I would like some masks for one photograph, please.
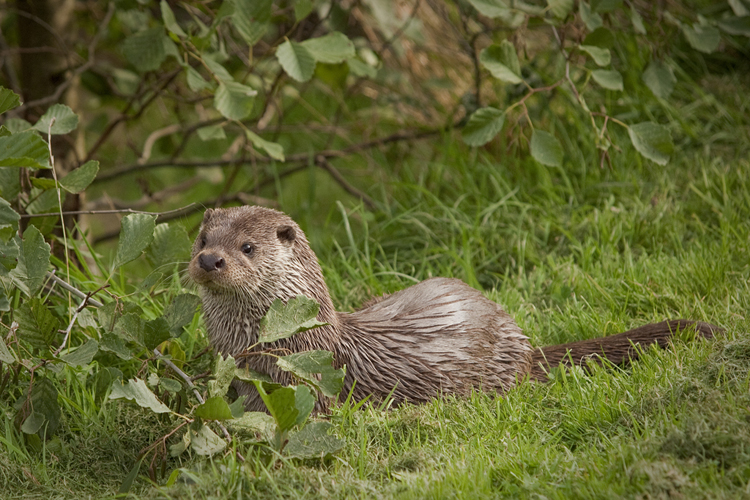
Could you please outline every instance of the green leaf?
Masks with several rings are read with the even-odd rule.
[[[0,114],[1,114],[20,105],[20,96],[11,90],[0,86]]]
[[[617,70],[593,70],[592,75],[593,79],[602,87],[606,89],[620,91],[624,90],[622,75]]]
[[[228,423],[233,430],[238,429],[260,434],[262,436],[269,441],[271,440],[275,432],[276,424],[272,416],[264,412],[245,412],[241,417]]]
[[[533,133],[530,146],[532,157],[542,164],[549,166],[561,166],[563,157],[563,148],[559,141],[550,133],[540,130],[535,129]]]
[[[46,420],[43,414],[35,412],[32,412],[24,421],[21,427],[22,432],[29,434],[35,434],[39,431]]]
[[[511,10],[507,0],[468,0],[471,5],[480,13],[485,16],[492,18],[498,18],[504,21],[504,23],[510,27],[516,27],[523,23],[525,17],[524,13],[518,10]]]
[[[202,425],[200,429],[191,436],[190,445],[196,454],[204,456],[211,456],[222,451],[226,447],[227,443],[217,435],[206,425]]]
[[[643,122],[641,123],[629,126],[628,131],[632,143],[635,148],[640,154],[649,159],[662,166],[667,164],[674,148],[670,132],[666,127],[652,122]]]
[[[643,73],[642,78],[647,87],[651,90],[653,94],[660,98],[665,99],[669,97],[673,90],[676,83],[676,78],[671,67],[660,61],[652,61]]]
[[[276,56],[281,66],[290,77],[300,82],[308,81],[312,77],[316,63],[315,59],[308,49],[298,43],[287,40],[278,47],[276,51]]]
[[[99,162],[94,160],[90,160],[83,165],[69,173],[59,181],[61,186],[67,191],[71,193],[79,193],[85,190],[95,178],[99,169]]]
[[[9,229],[3,233],[10,233],[8,234],[4,234],[0,241],[8,241],[11,236],[16,233],[18,226],[18,221],[20,220],[20,216],[11,206],[9,202],[2,198],[0,198],[0,229]]]
[[[21,290],[29,296],[34,296],[41,288],[45,279],[50,260],[50,245],[47,244],[39,230],[34,225],[29,225],[23,234],[23,238],[19,252],[19,257],[17,266],[11,271],[10,275],[12,279]]]
[[[17,361],[15,355],[10,351],[1,337],[0,338],[0,362],[7,363],[13,363]]]
[[[254,101],[257,91],[249,87],[236,82],[228,81],[222,81],[217,89],[214,100],[214,105],[219,112],[226,118],[236,120],[241,120],[250,115],[253,109]]]
[[[250,47],[256,44],[263,36],[267,31],[271,17],[272,9],[272,0],[233,0],[235,10],[232,15],[232,23],[240,35]]]
[[[146,385],[143,380],[137,378],[129,380],[127,384],[122,384],[121,380],[115,380],[108,399],[119,399],[123,398],[129,400],[134,401],[141,407],[150,409],[156,413],[166,413],[170,412],[169,408],[160,401]]]
[[[116,268],[139,257],[150,244],[153,240],[154,234],[156,216],[145,214],[129,214],[122,219],[121,224],[121,230],[115,260],[113,265]]]
[[[708,25],[695,24],[692,27],[688,25],[682,25],[682,30],[690,45],[695,49],[704,53],[712,53],[718,48],[720,41],[720,33],[715,27]]]
[[[564,19],[573,9],[575,2],[574,0],[547,0],[547,3],[554,16],[560,19]]]
[[[304,19],[312,12],[313,8],[313,4],[311,0],[297,0],[294,5],[295,20],[298,22]]]
[[[296,353],[279,358],[277,364],[280,369],[293,373],[296,376],[313,386],[326,396],[331,397],[337,396],[343,387],[344,375],[344,369],[333,369],[333,355],[330,351],[315,350]],[[316,374],[320,374],[319,381]]]
[[[199,138],[203,141],[213,140],[217,139],[222,140],[227,138],[224,128],[223,123],[218,123],[220,124],[211,125],[199,128],[197,131]]]
[[[62,104],[55,104],[50,107],[32,128],[46,135],[51,132],[52,135],[59,135],[66,134],[76,129],[78,125],[79,117],[74,113],[70,107]]]
[[[355,58],[351,58],[346,61],[352,74],[358,77],[365,77],[373,79],[377,76],[377,69],[364,62],[360,60]]]
[[[219,61],[221,54],[215,53],[210,54],[204,54],[202,60],[214,76],[221,81],[226,82],[234,82],[234,79],[228,71]]]
[[[244,404],[246,396],[240,396],[231,404],[229,406],[233,419],[237,419],[242,418],[245,413]]]
[[[732,35],[736,35],[750,37],[750,15],[746,15],[741,17],[732,17],[720,20],[718,23],[719,27],[724,31]]]
[[[101,351],[111,352],[121,359],[126,360],[132,359],[132,355],[130,351],[127,347],[124,340],[120,337],[111,333],[106,333],[102,335],[99,347]]]
[[[275,299],[265,316],[261,320],[258,342],[267,343],[290,337],[296,334],[322,326],[327,324],[316,320],[320,305],[314,300],[304,296],[298,296],[289,300],[286,305],[279,299]]]
[[[728,3],[736,16],[745,16],[750,15],[750,2],[747,0],[728,0]]]
[[[499,44],[494,44],[482,50],[479,59],[483,66],[489,70],[492,75],[500,80],[515,84],[521,83],[523,81],[521,77],[520,65],[515,48],[509,41],[505,40]]]
[[[182,390],[182,385],[179,381],[167,378],[161,378],[159,382],[159,386],[173,394],[175,394]]]
[[[124,494],[128,493],[131,488],[133,483],[137,477],[142,463],[146,459],[145,455],[140,458],[126,476],[123,482],[118,490],[118,494]]]
[[[215,360],[215,364],[213,372],[214,379],[209,382],[209,396],[214,397],[223,397],[227,392],[237,370],[235,359],[231,356],[224,357],[220,355],[218,355]]]
[[[211,84],[204,79],[197,70],[187,65],[186,70],[188,87],[194,92],[198,92],[202,90],[212,88]]]
[[[647,31],[644,24],[641,16],[635,8],[635,6],[631,4],[630,10],[630,14],[631,22],[633,25],[635,32],[642,35],[646,35]]]
[[[158,26],[137,33],[125,39],[122,45],[122,50],[125,56],[132,65],[141,72],[153,71],[158,69],[166,58],[163,40],[165,36],[163,26]]]
[[[54,179],[42,178],[31,178],[30,180],[33,187],[38,188],[44,190],[54,189],[58,187],[58,183]]]
[[[204,403],[195,408],[194,414],[201,418],[211,420],[228,420],[233,418],[231,410],[229,406],[221,396],[216,396],[207,399]]]
[[[263,150],[272,158],[282,162],[285,161],[284,151],[282,146],[278,143],[267,141],[250,130],[246,130],[246,135],[255,147]]]
[[[164,23],[167,29],[172,33],[180,37],[187,37],[186,33],[182,29],[177,22],[173,12],[170,7],[166,0],[161,0],[160,5],[161,12]]]
[[[308,418],[314,408],[316,399],[315,397],[307,386],[300,386],[294,387],[295,393],[295,407],[298,413],[295,423],[295,425],[302,425]]]
[[[587,53],[594,59],[595,63],[599,66],[606,66],[610,64],[611,60],[611,54],[609,49],[586,45],[581,45],[579,49]]]
[[[254,381],[256,387],[269,412],[274,419],[280,432],[283,432],[295,426],[300,413],[295,403],[296,393],[295,388],[291,387],[282,387],[269,393],[266,392],[262,382]]]
[[[622,0],[591,0],[591,7],[595,12],[602,13],[608,13],[620,8],[622,4]]]
[[[43,168],[49,168],[49,152],[47,143],[37,134],[31,131],[27,131],[13,134],[12,136],[0,137],[0,167],[20,167]]]
[[[192,322],[193,318],[198,311],[201,302],[199,297],[193,294],[185,293],[176,296],[170,301],[169,305],[165,308],[164,317],[167,320],[172,337],[178,337],[182,332],[182,328]]]
[[[143,342],[145,322],[140,316],[140,315],[134,312],[128,312],[118,318],[113,331],[120,337],[128,341],[144,346]]]
[[[86,366],[91,362],[98,351],[99,343],[93,339],[89,339],[86,343],[78,347],[71,352],[61,355],[60,358],[66,363],[72,366]]]
[[[593,31],[602,26],[603,25],[603,21],[600,15],[592,11],[591,6],[587,3],[582,1],[579,5],[579,10],[581,18],[584,23],[589,31]]]
[[[161,317],[145,322],[143,332],[142,344],[150,351],[152,351],[163,342],[171,338],[170,331],[170,326],[166,319],[162,317]]]
[[[184,226],[176,223],[171,224],[164,223],[155,225],[154,234],[154,238],[148,250],[148,256],[153,263],[155,268],[177,264],[183,264],[189,262],[190,258],[190,251],[192,244]]]
[[[31,403],[34,413],[43,415],[44,419],[44,423],[37,433],[42,439],[48,439],[54,434],[60,423],[61,410],[58,403],[58,393],[52,382],[49,379],[44,378],[40,379],[36,379],[30,395]]]
[[[320,37],[306,40],[299,45],[306,48],[317,62],[332,64],[337,64],[355,56],[355,51],[354,44],[342,33],[334,31]]]
[[[345,446],[345,442],[330,433],[335,427],[328,422],[311,422],[298,432],[290,434],[288,443],[284,449],[284,454],[293,457],[302,459],[315,458],[326,458],[338,452]]]
[[[492,107],[485,107],[477,110],[471,115],[466,125],[462,131],[462,138],[465,143],[471,146],[481,146],[487,143],[495,137],[500,131],[504,124],[505,116],[504,112]]]

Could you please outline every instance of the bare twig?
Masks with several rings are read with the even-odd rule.
[[[54,271],[46,273],[47,278],[53,281],[61,287],[77,296],[78,297],[85,300],[90,304],[96,307],[103,307],[102,303],[92,298],[87,294],[77,289],[61,279],[56,276]],[[97,289],[97,291],[101,290],[103,288]],[[96,293],[96,291],[91,293]]]
[[[325,157],[320,156],[316,158],[316,164],[328,172],[335,181],[346,191],[353,196],[362,200],[369,210],[375,210],[376,206],[375,201],[365,193],[350,184],[344,177]]]
[[[185,213],[190,213],[192,209],[196,207],[197,203],[192,203],[184,207],[164,212],[152,212],[136,210],[129,208],[106,210],[88,210],[70,211],[62,212],[63,215],[95,215],[118,214],[143,214],[154,215],[158,216],[157,221],[161,222],[162,218],[176,214],[179,216]],[[60,215],[60,211],[55,213],[25,214],[21,214],[21,218],[30,218],[56,216]]]

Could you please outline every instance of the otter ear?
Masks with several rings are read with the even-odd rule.
[[[203,224],[206,224],[210,219],[214,211],[213,209],[209,208],[204,212]]]
[[[292,243],[296,237],[296,231],[292,226],[288,225],[282,225],[277,228],[277,236],[279,239],[281,241],[288,244]]]

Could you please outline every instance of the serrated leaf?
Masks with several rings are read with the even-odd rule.
[[[145,322],[138,313],[128,312],[118,318],[113,331],[120,337],[128,341],[136,343],[143,346],[143,342]]]
[[[108,399],[119,399],[123,398],[131,401],[135,401],[141,407],[150,409],[156,413],[166,413],[170,412],[169,408],[160,401],[146,385],[142,379],[135,378],[128,381],[125,385],[119,380],[115,380]]]
[[[0,86],[0,114],[1,114],[20,105],[20,96],[11,90]]]
[[[342,33],[334,31],[321,37],[304,40],[300,45],[307,49],[314,59],[318,62],[330,64],[337,64],[355,56],[355,51],[354,44]]]
[[[223,397],[227,392],[237,370],[235,360],[232,356],[227,356],[225,359],[220,353],[216,358],[213,373],[214,379],[209,382],[209,396],[214,397]]]
[[[332,366],[333,362],[333,355],[330,351],[315,350],[301,352],[281,357],[277,361],[277,365],[281,369],[292,373],[299,378],[309,383],[325,395],[329,397],[333,397],[337,396],[343,387],[344,375],[344,369],[336,369]],[[316,376],[320,373],[320,377]]]
[[[534,130],[531,141],[530,148],[532,157],[542,164],[549,166],[561,166],[563,157],[563,148],[559,141],[550,133],[540,130]]]
[[[574,0],[547,0],[547,3],[554,16],[560,19],[564,19],[573,9],[575,2]]]
[[[302,425],[307,419],[313,410],[316,401],[315,397],[307,386],[302,385],[294,387],[295,393],[295,406],[298,412],[297,419],[296,417],[295,425]]]
[[[151,351],[165,341],[171,338],[170,331],[170,326],[166,319],[160,317],[146,322],[144,323],[142,344],[150,351]]]
[[[287,40],[278,47],[276,51],[276,56],[281,66],[290,77],[300,82],[308,81],[313,75],[316,63],[315,59],[308,49],[298,43]]]
[[[199,430],[192,435],[190,445],[197,455],[211,456],[222,451],[226,447],[227,443],[212,431],[207,425],[203,425]]]
[[[91,362],[98,351],[98,347],[99,345],[97,341],[93,339],[89,339],[86,343],[78,347],[74,351],[61,355],[60,357],[64,362],[72,366],[86,366]]]
[[[647,32],[641,16],[632,4],[631,5],[630,10],[630,14],[631,22],[633,26],[636,33],[643,35],[647,34]]]
[[[466,125],[462,131],[462,138],[467,145],[474,146],[482,146],[494,138],[500,131],[504,125],[505,113],[502,111],[492,107],[485,107],[477,110],[471,115]]]
[[[18,264],[10,274],[12,280],[21,290],[29,296],[34,296],[41,288],[45,279],[50,260],[50,245],[46,243],[43,236],[35,226],[29,225],[23,235],[23,239],[19,249]]]
[[[328,422],[311,422],[299,431],[290,435],[289,440],[284,450],[285,455],[302,459],[315,458],[325,458],[334,454],[341,450],[346,443],[330,433],[335,428]]]
[[[126,360],[132,359],[132,355],[130,351],[127,347],[123,339],[111,333],[107,333],[102,335],[99,347],[102,351],[111,352],[121,359]]]
[[[241,417],[228,423],[234,431],[236,429],[252,432],[257,432],[267,440],[270,440],[273,436],[275,431],[276,425],[275,421],[272,416],[264,412],[245,412]]]
[[[192,244],[185,228],[180,224],[169,224],[163,223],[155,226],[154,233],[154,238],[149,248],[148,253],[149,257],[153,263],[155,268],[159,268],[163,266],[181,263],[187,263],[190,259],[190,249]]]
[[[201,418],[211,420],[228,420],[233,418],[231,410],[225,400],[220,396],[209,397],[203,404],[201,404],[195,409],[194,414]]]
[[[606,89],[618,91],[624,90],[622,75],[617,70],[594,70],[592,73],[592,78],[602,87]]]
[[[750,37],[750,15],[746,15],[741,17],[732,17],[720,20],[718,23],[719,27],[726,32],[732,35],[736,35]]]
[[[0,198],[0,228],[7,227],[11,228],[12,232],[11,234],[16,232],[20,218],[20,216],[11,206],[9,202],[2,198]],[[10,238],[3,238],[2,241],[6,241]]]
[[[301,295],[289,300],[286,305],[279,299],[275,299],[265,316],[261,320],[258,342],[267,343],[290,337],[296,334],[325,325],[325,323],[315,320],[319,310],[319,304],[314,300]]]
[[[14,354],[10,351],[1,337],[0,338],[0,362],[7,363],[12,363],[16,362],[16,358]]]
[[[199,297],[193,294],[185,293],[176,296],[165,309],[164,313],[164,317],[168,322],[171,335],[175,337],[179,336],[182,332],[182,328],[192,322],[193,318],[198,311],[201,302]]]
[[[183,38],[187,36],[177,22],[174,14],[169,5],[165,0],[161,0],[160,5],[161,12],[164,23],[167,29],[168,30],[178,36]]]
[[[204,54],[202,59],[204,63],[215,77],[221,81],[228,82],[234,82],[234,79],[228,71],[218,60],[221,56],[221,54],[215,53]]]
[[[199,128],[197,131],[199,138],[203,141],[213,140],[217,139],[221,140],[226,139],[226,135],[223,124],[219,123],[220,124],[211,125]]]
[[[49,168],[49,152],[47,143],[38,135],[34,132],[30,131],[14,133],[13,135],[0,138],[0,167],[14,167]]]
[[[672,92],[676,83],[676,78],[671,67],[660,61],[652,61],[643,73],[642,78],[647,87],[651,90],[654,95],[663,99],[667,99]]]
[[[580,50],[589,54],[593,59],[598,66],[606,66],[610,64],[611,60],[611,54],[609,49],[586,45],[582,45],[578,47]]]
[[[718,48],[720,41],[720,33],[714,26],[696,24],[691,27],[691,26],[685,24],[681,26],[683,32],[690,45],[698,51],[709,54],[713,52]]]
[[[34,413],[43,415],[45,421],[37,432],[41,439],[49,439],[55,432],[58,427],[60,422],[61,411],[57,400],[58,394],[57,390],[49,379],[44,378],[40,379],[36,379],[30,395],[31,403]]]
[[[643,122],[628,127],[628,132],[632,143],[636,150],[642,155],[660,165],[666,165],[674,149],[670,132],[666,127],[652,122]]]
[[[129,214],[122,219],[121,224],[121,228],[115,260],[113,265],[116,268],[139,257],[150,244],[153,240],[154,234],[156,216],[147,214]]]
[[[579,11],[582,20],[590,32],[595,30],[603,25],[603,21],[600,15],[592,11],[591,6],[587,3],[582,1],[579,5]]]
[[[67,191],[71,193],[79,193],[85,190],[95,178],[99,169],[99,162],[94,160],[90,160],[83,165],[69,173],[59,181],[60,185]]]
[[[54,104],[47,110],[32,128],[46,135],[47,134],[57,135],[66,134],[77,128],[79,119],[78,115],[75,114],[70,107],[62,104]]]
[[[144,30],[126,38],[122,45],[122,50],[125,56],[131,64],[141,72],[153,71],[158,69],[166,58],[163,40],[165,36],[163,26],[156,27]]]
[[[236,82],[226,81],[222,81],[217,89],[214,100],[214,105],[219,112],[226,118],[236,120],[241,120],[250,115],[253,109],[254,101],[257,91],[249,87]]]
[[[235,27],[240,35],[245,41],[251,47],[257,43],[263,36],[267,30],[272,11],[272,0],[236,0],[233,2],[235,8],[232,14],[232,23]]]
[[[494,44],[482,50],[479,57],[480,61],[484,67],[488,69],[492,75],[502,81],[517,84],[523,81],[521,77],[520,65],[515,48],[509,41],[505,40],[499,44]]]
[[[256,148],[262,149],[264,151],[272,158],[282,162],[285,161],[284,151],[282,146],[277,143],[268,141],[262,138],[250,130],[246,130],[246,134],[248,138]]]

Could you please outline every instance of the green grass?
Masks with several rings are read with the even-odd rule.
[[[381,213],[371,214],[346,204],[305,223],[338,307],[349,311],[374,294],[394,291],[431,276],[458,276],[504,306],[537,346],[616,333],[644,323],[679,317],[708,321],[726,327],[726,335],[711,341],[677,341],[672,350],[651,349],[631,368],[594,368],[590,375],[580,371],[556,372],[550,384],[524,384],[502,398],[477,393],[466,399],[446,398],[425,405],[394,408],[335,409],[330,418],[347,447],[329,461],[268,462],[260,450],[240,443],[244,464],[231,457],[170,459],[165,470],[183,469],[176,485],[168,487],[137,480],[130,497],[159,498],[498,498],[502,497],[573,498],[740,498],[750,496],[750,269],[750,203],[747,125],[731,115],[710,121],[710,133],[675,138],[681,146],[668,167],[657,167],[628,150],[613,154],[613,166],[600,169],[596,151],[581,138],[579,159],[569,158],[565,169],[547,169],[501,147],[472,151],[450,136],[417,144],[408,155],[394,147],[381,161],[399,165],[384,188],[388,193]],[[113,496],[141,450],[170,429],[169,422],[120,401],[107,401],[95,390],[102,373],[71,373],[58,388],[64,417],[57,437],[45,444],[24,440],[12,421],[12,400],[2,398],[0,437],[0,498],[97,498]],[[181,337],[189,358],[207,343],[197,322]],[[720,103],[691,107],[691,128]],[[161,296],[143,298],[146,311],[159,309],[165,302]],[[176,278],[162,287],[166,298],[180,289]],[[114,293],[133,293],[134,285],[125,283]],[[297,206],[283,207],[294,215]]]

